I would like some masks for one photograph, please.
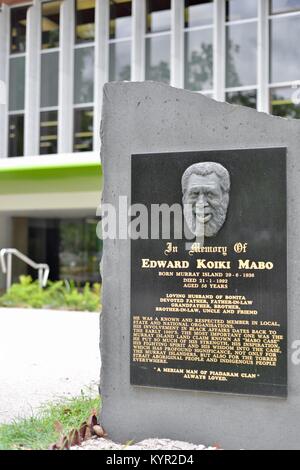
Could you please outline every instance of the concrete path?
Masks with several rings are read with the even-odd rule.
[[[59,397],[78,396],[81,391],[91,387],[96,390],[98,385],[100,370],[99,337],[99,317],[98,313],[82,312],[74,312],[22,309],[0,309],[0,423],[8,422],[19,416],[28,416],[44,402]]]

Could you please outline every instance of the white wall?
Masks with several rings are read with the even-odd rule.
[[[89,210],[95,213],[97,207],[100,203],[100,188],[99,191],[67,192],[44,193],[24,194],[16,194],[0,195],[0,206],[2,211],[8,213],[12,212],[31,211],[56,211],[58,212],[64,210]]]
[[[6,156],[7,152],[7,100],[8,96],[7,87],[7,78],[8,56],[8,24],[9,12],[8,8],[3,4],[0,11],[0,158]]]

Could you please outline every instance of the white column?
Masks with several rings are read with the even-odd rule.
[[[175,87],[184,88],[184,0],[172,0],[171,5],[171,77],[170,84]]]
[[[146,0],[132,0],[132,66],[131,77],[132,81],[141,81],[145,80],[145,42],[146,8]]]
[[[31,156],[39,154],[39,104],[40,76],[40,52],[41,30],[41,8],[39,0],[35,0],[33,5],[28,8],[27,13],[26,44],[25,88],[25,111],[24,134],[24,156]]]
[[[72,152],[73,148],[73,84],[74,52],[74,33],[75,13],[74,0],[65,0],[61,3],[60,14],[60,44],[59,67],[59,73],[58,128],[58,153],[67,153]]]
[[[257,110],[269,113],[269,91],[268,87],[269,79],[269,18],[268,20],[269,12],[269,0],[258,0],[258,43],[257,66],[257,80],[258,84],[257,99]]]
[[[219,101],[225,101],[225,74],[226,52],[225,22],[225,0],[214,0],[214,22],[213,45],[213,71],[214,93],[214,98]]]
[[[94,95],[94,150],[99,153],[100,149],[100,126],[101,120],[102,98],[102,92],[104,84],[108,81],[108,69],[109,65],[108,50],[109,26],[109,0],[96,0],[95,17],[95,72]]]
[[[8,108],[8,65],[9,43],[9,10],[6,5],[2,4],[0,14],[0,143],[1,141],[0,150],[0,158],[7,157],[8,143],[8,114],[7,116]]]
[[[12,248],[11,244],[12,242],[12,231],[11,229],[12,221],[11,217],[0,213],[0,249],[5,248]],[[0,271],[0,289],[4,289],[6,284],[6,274],[3,274],[1,270]]]

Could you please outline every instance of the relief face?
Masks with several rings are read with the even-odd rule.
[[[229,202],[230,180],[229,173],[225,167],[218,163],[212,162],[202,162],[191,165],[187,168],[183,174],[182,179],[182,187],[184,211],[184,215],[188,228],[195,237],[212,237],[216,235],[222,227],[225,221]]]

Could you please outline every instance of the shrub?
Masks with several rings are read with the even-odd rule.
[[[100,311],[100,295],[101,285],[97,284],[91,285],[88,283],[81,289],[75,286],[74,282],[66,283],[62,281],[53,282],[49,281],[46,288],[42,289],[40,287],[38,281],[33,281],[30,276],[21,276],[18,284],[13,284],[7,293],[0,297],[0,306],[5,307],[34,308],[42,308],[68,310],[89,311]]]

